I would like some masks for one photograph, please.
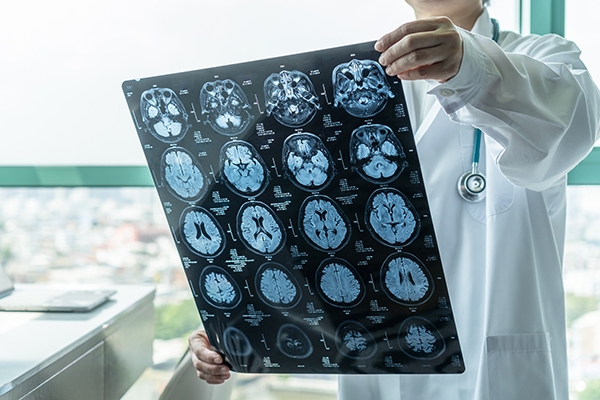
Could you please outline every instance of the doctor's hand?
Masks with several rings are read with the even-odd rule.
[[[208,338],[204,330],[200,329],[193,332],[188,339],[189,345],[191,352],[193,365],[196,368],[198,377],[210,384],[219,384],[223,383],[231,376],[229,367],[223,363],[223,359],[221,355],[213,350]]]
[[[382,53],[379,59],[380,64],[386,67],[386,73],[390,76],[396,76],[401,79],[406,80],[428,79],[443,82],[448,81],[458,73],[463,55],[462,38],[454,24],[446,17],[437,17],[433,18],[420,19],[405,24],[388,34],[380,38],[375,45],[375,49]]]

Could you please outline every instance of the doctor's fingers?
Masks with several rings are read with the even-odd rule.
[[[436,17],[430,18],[420,19],[403,24],[394,30],[383,36],[376,42],[375,47],[376,50],[382,53],[386,52],[393,46],[406,37],[413,34],[418,33],[432,32],[438,30],[449,30],[456,29],[450,19],[446,17]]]
[[[433,31],[411,33],[390,46],[380,57],[379,62],[386,67],[386,73],[391,76],[395,75],[402,79],[434,79],[440,81],[447,81],[457,74],[462,60],[462,38],[453,25],[448,28],[437,29]]]
[[[206,362],[201,359],[192,351],[192,362],[197,372],[198,377],[203,380],[210,384],[221,384],[231,377],[230,370],[226,365],[222,365]]]

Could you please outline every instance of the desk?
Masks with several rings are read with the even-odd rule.
[[[109,302],[88,313],[56,313],[0,312],[0,400],[24,399],[29,400],[45,399],[70,400],[111,400],[120,398],[148,366],[152,365],[152,345],[154,334],[154,315],[153,300],[155,291],[153,286],[116,285],[117,292]]]

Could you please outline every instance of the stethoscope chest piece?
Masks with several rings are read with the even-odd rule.
[[[486,178],[482,173],[474,171],[467,171],[459,177],[458,186],[458,191],[461,197],[465,200],[469,202],[478,202],[484,199],[486,195],[485,189],[486,185]]]

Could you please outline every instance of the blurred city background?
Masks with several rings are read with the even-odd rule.
[[[175,366],[187,349],[187,335],[200,325],[200,320],[159,200],[153,188],[5,188],[0,190],[0,263],[17,283],[101,284],[152,284],[157,288],[154,354],[154,364],[130,390],[125,399],[156,399],[169,379]],[[597,205],[600,197],[600,186],[569,186],[568,234],[565,258],[564,279],[567,297],[571,391],[573,400],[588,400],[600,398],[600,233],[600,209]],[[288,400],[305,398],[309,395],[316,400],[336,399],[336,376],[288,375],[243,375],[238,376],[232,399],[259,398],[269,400]]]

